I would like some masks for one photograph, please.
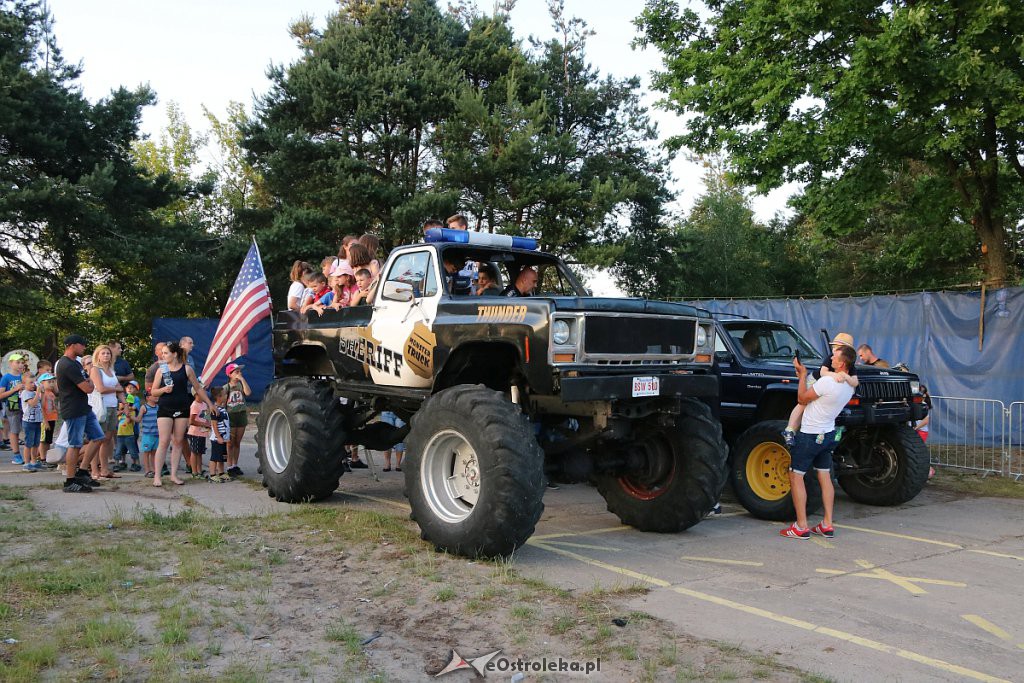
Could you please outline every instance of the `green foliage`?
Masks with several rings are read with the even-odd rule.
[[[85,99],[76,81],[81,70],[65,63],[54,41],[44,3],[33,0],[0,0],[0,172],[0,287],[0,338],[5,349],[14,342],[51,357],[63,350],[56,341],[72,329],[97,341],[113,337],[124,338],[137,363],[149,356],[144,348],[153,316],[212,314],[226,285],[222,258],[239,262],[244,248],[212,235],[205,198],[213,179],[192,177],[201,141],[172,109],[172,125],[159,145],[138,142],[141,109],[156,99],[146,86],[131,91],[121,87],[94,104]]]
[[[805,292],[813,289],[816,275],[788,226],[778,221],[766,226],[756,221],[747,196],[722,169],[710,165],[705,180],[707,188],[683,222],[671,229],[656,232],[652,241],[634,238],[630,240],[618,268],[620,279],[630,291],[653,298],[753,297]]]
[[[1024,5],[1018,2],[959,3],[948,0],[876,2],[794,0],[787,2],[716,0],[707,3],[706,21],[693,10],[681,10],[673,0],[650,0],[638,23],[645,35],[640,42],[657,46],[665,55],[665,71],[655,78],[655,86],[668,94],[667,106],[687,117],[688,132],[673,142],[704,154],[727,150],[742,182],[755,183],[762,191],[792,180],[805,185],[800,207],[818,235],[843,235],[858,231],[871,216],[890,214],[892,227],[914,218],[914,207],[929,206],[942,211],[930,228],[951,233],[936,240],[946,252],[950,242],[960,249],[964,224],[973,225],[976,244],[988,253],[982,260],[989,279],[1007,279],[1022,214],[1020,188],[1023,177],[1021,137],[1024,120],[1024,64],[1018,39],[1024,30]],[[896,218],[883,204],[892,199],[890,182],[908,166],[927,183],[916,184],[903,206],[909,214]]]
[[[558,39],[526,48],[513,35],[504,4],[488,16],[465,4],[444,14],[430,0],[346,1],[320,33],[306,20],[292,27],[305,53],[295,65],[271,69],[272,88],[258,103],[255,120],[242,126],[249,161],[264,179],[268,192],[278,200],[274,212],[250,216],[249,224],[258,234],[275,292],[284,288],[284,275],[293,258],[315,259],[334,252],[343,234],[378,232],[386,248],[418,237],[422,221],[461,211],[469,215],[474,229],[535,235],[545,249],[573,255],[584,263],[610,265],[621,250],[627,224],[643,234],[660,228],[667,199],[665,161],[650,149],[656,133],[638,99],[638,80],[603,78],[585,61],[586,24],[565,18],[561,2],[550,3]]]

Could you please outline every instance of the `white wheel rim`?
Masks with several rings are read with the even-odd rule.
[[[435,516],[448,523],[456,523],[468,518],[478,501],[481,482],[480,465],[474,449],[462,435],[453,430],[444,430],[434,435],[424,448],[420,470],[420,483],[427,505]]]
[[[287,468],[290,458],[290,452],[292,444],[292,437],[290,423],[287,415],[283,410],[277,409],[267,419],[264,438],[264,450],[266,454],[268,466],[276,473],[280,474]]]

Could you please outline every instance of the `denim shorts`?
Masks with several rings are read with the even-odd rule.
[[[820,471],[830,471],[832,463],[832,454],[837,444],[834,430],[819,436],[823,438],[819,445],[818,440],[819,435],[796,432],[794,446],[790,449],[791,459],[791,470],[799,474],[804,474],[811,468]]]
[[[67,427],[69,448],[79,448],[83,445],[84,441],[83,437],[87,437],[91,440],[100,440],[104,438],[104,433],[101,428],[95,414],[90,410],[87,414],[65,420]]]
[[[210,462],[226,462],[227,448],[227,443],[219,443],[214,440],[211,444],[211,451]]]
[[[24,421],[23,426],[24,433],[23,444],[26,447],[31,448],[36,447],[40,444],[41,432],[41,423]]]

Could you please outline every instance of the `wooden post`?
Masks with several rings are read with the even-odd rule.
[[[984,327],[985,309],[986,289],[987,283],[983,282],[982,284],[980,309],[979,324],[979,341],[978,348],[979,352],[983,350]]]

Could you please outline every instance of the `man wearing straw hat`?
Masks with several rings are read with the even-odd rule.
[[[855,388],[860,384],[856,374],[855,361],[850,364],[848,371],[836,373],[832,368],[832,358],[827,358],[822,366],[813,372],[813,376],[809,377],[807,381],[811,385],[823,376],[835,375],[835,379],[840,382],[844,382]],[[796,432],[799,428],[804,410],[804,406],[798,403],[793,409],[789,418],[786,429],[782,433],[786,446],[791,449],[794,445]],[[838,333],[829,345],[833,353],[837,347],[845,347],[854,350],[854,344],[852,335],[845,333]]]

